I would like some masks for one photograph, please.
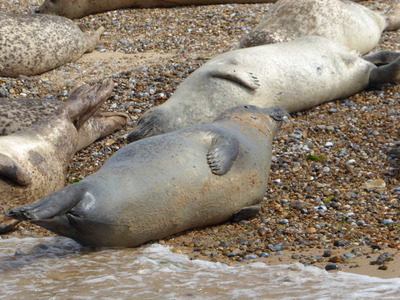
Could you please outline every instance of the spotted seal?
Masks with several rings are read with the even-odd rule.
[[[41,120],[51,116],[58,109],[64,104],[64,102],[46,98],[38,99],[18,99],[0,98],[0,135],[7,135],[28,127]],[[129,116],[123,113],[117,112],[102,112],[98,111],[84,123],[78,132],[78,139],[77,150],[81,150],[99,139],[109,135],[113,132],[122,128],[128,123]]]
[[[196,5],[226,4],[235,3],[243,3],[247,4],[256,3],[267,3],[276,2],[276,0],[175,0],[171,1],[161,0],[72,0],[45,0],[41,6],[35,10],[36,13],[53,14],[60,15],[71,19],[83,17],[92,14],[104,12],[112,10],[128,8],[145,8],[168,7]]]
[[[98,42],[100,36],[104,31],[103,27],[99,28],[96,32],[89,34],[83,33],[77,25],[72,20],[58,16],[29,14],[23,15],[17,15],[4,13],[0,13],[0,76],[7,77],[17,77],[20,75],[24,75],[28,76],[42,73],[58,67],[69,62],[73,62],[79,59],[84,53],[93,51]]]
[[[246,105],[230,109],[222,114],[211,124],[197,125],[129,144],[119,150],[96,172],[78,183],[66,187],[34,203],[7,211],[8,216],[21,220],[25,220],[48,229],[58,234],[69,237],[85,245],[100,246],[124,246],[133,247],[149,241],[158,239],[193,228],[220,223],[248,211],[255,213],[266,192],[268,175],[271,162],[272,140],[286,115],[285,111],[279,108],[262,109]]]
[[[355,50],[361,54],[365,54],[372,50],[378,43],[384,30],[397,30],[400,26],[400,4],[398,4],[392,13],[383,15],[359,4],[346,0],[280,0],[271,6],[260,23],[255,27],[253,31],[243,37],[240,43],[240,48],[249,47],[266,44],[289,41],[303,36],[312,35],[324,36],[349,50]]]
[[[109,80],[92,87],[83,85],[72,91],[68,97],[72,100],[67,102],[56,111],[52,116],[37,123],[25,129],[6,136],[0,137],[0,191],[0,203],[2,210],[34,201],[63,187],[65,180],[68,165],[78,146],[78,131],[82,126],[98,109],[101,104],[112,94],[113,82]]]
[[[296,112],[307,109],[334,99],[346,97],[356,93],[367,87],[386,82],[399,82],[399,53],[393,52],[385,61],[392,60],[387,66],[383,65],[378,67],[372,62],[344,49],[328,39],[318,36],[307,36],[288,42],[234,50],[217,56],[206,63],[187,77],[166,102],[147,111],[139,120],[136,127],[126,136],[129,142],[150,136],[175,130],[190,125],[210,122],[220,113],[230,107],[242,104],[249,104],[261,107],[279,106],[290,112]]]

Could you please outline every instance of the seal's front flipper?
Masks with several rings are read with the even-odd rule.
[[[254,217],[255,216],[261,211],[261,205],[255,205],[251,206],[245,207],[237,212],[232,216],[231,220],[235,222],[243,220]]]
[[[221,78],[233,81],[239,84],[244,86],[249,89],[254,90],[259,88],[260,84],[258,79],[253,73],[240,70],[234,65],[227,64],[229,65],[218,65],[217,69],[210,71],[210,76],[215,77]]]
[[[76,184],[67,186],[67,187],[41,199],[33,203],[12,209],[6,212],[6,215],[15,219],[34,222],[47,219],[51,219],[57,216],[64,215],[77,205],[84,197],[87,189],[84,183],[77,183]]]
[[[396,60],[392,62],[387,65],[382,66],[372,69],[370,74],[369,81],[369,85],[372,86],[380,84],[391,83],[399,83],[400,81],[400,55]]]
[[[237,156],[239,151],[239,143],[237,139],[232,137],[227,136],[222,134],[215,134],[217,135],[213,138],[211,147],[207,155],[207,161],[210,167],[212,172],[217,175],[222,175],[228,172]]]
[[[365,60],[374,64],[378,66],[383,65],[385,65],[395,61],[399,56],[400,58],[400,52],[391,51],[387,50],[383,50],[385,51],[380,51],[361,57]]]
[[[6,155],[0,153],[0,177],[13,181],[22,186],[28,186],[32,183],[32,179],[30,176],[29,172],[26,171],[18,162]]]

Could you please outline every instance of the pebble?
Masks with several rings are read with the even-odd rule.
[[[259,257],[257,254],[249,254],[247,255],[246,255],[242,258],[247,259],[255,259]]]
[[[327,271],[338,270],[341,268],[336,264],[328,264],[325,266],[325,270]]]

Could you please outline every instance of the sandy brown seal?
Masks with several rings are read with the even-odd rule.
[[[92,14],[104,12],[112,10],[128,8],[145,8],[168,7],[196,5],[226,4],[235,3],[243,3],[247,4],[256,3],[267,3],[276,2],[276,0],[45,0],[41,6],[35,10],[36,13],[53,14],[60,15],[71,19],[83,17]]]
[[[58,67],[69,62],[73,62],[79,59],[84,53],[93,51],[98,42],[100,35],[105,31],[102,27],[92,34],[83,33],[77,25],[72,20],[58,16],[29,14],[23,15],[19,15],[0,13],[0,76],[7,77],[17,77],[20,75],[24,75],[28,76],[42,73]]]
[[[253,31],[243,37],[240,43],[240,48],[255,46],[266,44],[289,41],[303,36],[312,35],[324,36],[349,50],[354,50],[362,54],[367,53],[376,47],[384,30],[397,30],[400,26],[400,5],[398,4],[392,13],[383,15],[359,4],[344,0],[280,0],[271,6],[260,23],[255,27]]]
[[[133,247],[149,241],[159,239],[189,229],[223,222],[245,211],[257,212],[257,205],[263,198],[266,192],[268,175],[271,162],[272,140],[287,112],[279,108],[260,109],[252,106],[240,106],[228,110],[222,114],[211,124],[192,126],[170,133],[149,138],[127,145],[118,151],[96,172],[78,183],[66,187],[34,203],[7,211],[7,215],[20,220],[26,220],[60,234],[71,238],[85,245],[100,246],[126,246]]]
[[[382,83],[399,82],[399,53],[391,52],[385,62],[389,65],[378,67],[372,62],[344,49],[328,39],[318,36],[308,36],[289,42],[239,49],[222,54],[213,58],[187,77],[166,102],[147,111],[139,120],[136,127],[127,137],[130,142],[146,137],[175,130],[190,125],[210,122],[220,113],[230,107],[242,104],[249,104],[261,107],[279,106],[290,112],[296,112],[307,109],[334,99],[338,99],[352,95],[370,86]]]
[[[52,116],[37,123],[25,129],[6,136],[0,137],[0,191],[0,202],[1,210],[34,201],[59,189],[64,186],[68,165],[77,148],[79,136],[78,131],[89,118],[97,111],[99,107],[111,94],[113,87],[112,81],[105,81],[101,84],[90,87],[85,85],[78,87],[69,94],[70,100],[58,109]]]
[[[64,103],[64,102],[46,98],[38,99],[18,99],[0,98],[0,135],[7,135],[18,131],[28,127],[54,114]],[[122,128],[127,124],[129,118],[126,114],[118,112],[104,112],[98,111],[84,123],[78,132],[78,139],[77,150],[83,149],[98,139],[105,137],[113,132]]]

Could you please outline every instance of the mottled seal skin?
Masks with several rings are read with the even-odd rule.
[[[60,15],[71,19],[83,17],[92,14],[104,12],[112,10],[128,8],[146,8],[167,7],[171,7],[193,5],[229,4],[232,3],[243,3],[247,4],[256,3],[272,3],[277,1],[275,0],[45,0],[41,6],[35,10],[36,13],[53,14]]]
[[[139,120],[136,127],[127,136],[128,143],[146,137],[172,131],[190,125],[210,122],[220,113],[230,107],[242,104],[249,104],[261,107],[279,106],[290,112],[298,112],[332,100],[349,96],[358,92],[369,86],[385,82],[399,82],[397,69],[400,63],[398,53],[394,52],[391,58],[395,60],[386,66],[379,67],[355,54],[345,50],[333,42],[325,38],[317,36],[308,36],[290,42],[239,49],[222,54],[210,60],[186,78],[169,99],[164,103],[147,111]]]
[[[361,5],[345,0],[280,0],[268,10],[263,19],[250,33],[244,36],[240,43],[240,48],[290,41],[300,37],[311,35],[316,35],[325,37],[333,41],[349,50],[354,50],[362,54],[367,53],[376,47],[384,30],[397,30],[400,26],[400,7],[398,5],[393,13],[384,16]]]
[[[0,135],[8,135],[28,127],[39,121],[51,116],[65,103],[52,99],[18,99],[0,98]],[[96,112],[89,120],[85,122],[78,132],[78,142],[76,150],[80,150],[91,144],[95,141],[108,135],[115,131],[123,128],[129,120],[129,116],[123,113],[117,112]]]
[[[13,209],[7,212],[8,216],[21,220],[25,220],[48,229],[58,234],[72,238],[85,245],[98,246],[124,246],[133,247],[149,241],[158,239],[193,228],[224,222],[234,216],[243,209],[257,205],[265,195],[271,160],[272,140],[287,112],[279,108],[260,109],[252,106],[240,106],[229,110],[221,115],[211,124],[192,126],[170,133],[149,138],[127,145],[115,153],[98,171],[78,183],[69,186],[32,204]]]
[[[25,15],[17,15],[0,13],[0,76],[7,77],[17,77],[20,75],[24,75],[28,76],[42,73],[58,67],[69,62],[73,62],[79,59],[84,53],[93,51],[98,42],[100,35],[104,32],[104,28],[100,28],[92,34],[84,34],[77,25],[69,19],[57,16],[29,14]]]
[[[67,167],[78,147],[78,131],[82,126],[98,109],[101,104],[111,95],[113,87],[112,81],[105,81],[101,84],[91,87],[84,85],[77,88],[70,93],[71,100],[58,109],[52,116],[37,123],[25,129],[9,135],[0,137],[0,208],[6,209],[31,202],[41,198],[63,187],[65,182]]]

